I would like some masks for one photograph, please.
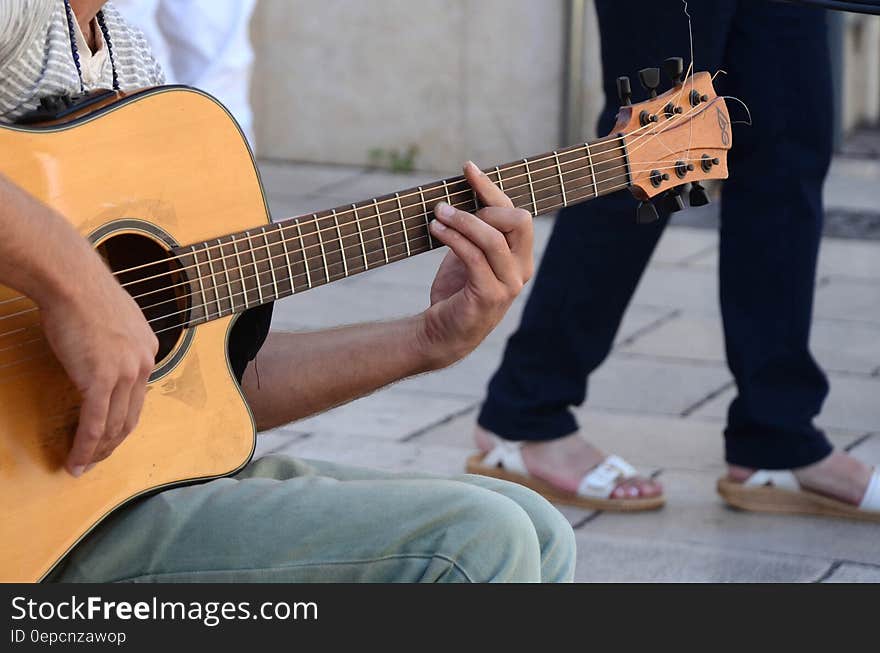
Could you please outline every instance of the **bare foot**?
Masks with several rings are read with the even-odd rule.
[[[812,465],[792,470],[801,486],[822,495],[837,499],[853,505],[859,505],[868,486],[873,471],[871,467],[843,451],[834,451],[824,459]],[[745,482],[755,470],[743,467],[729,465],[727,474],[732,481]]]
[[[527,442],[522,448],[523,460],[530,474],[568,492],[576,492],[584,476],[598,465],[606,458],[605,454],[576,434],[546,442]],[[662,487],[660,483],[643,477],[637,477],[620,481],[610,496],[618,499],[655,497],[662,495]],[[484,453],[488,453],[496,444],[497,436],[477,425],[474,436],[477,446]]]

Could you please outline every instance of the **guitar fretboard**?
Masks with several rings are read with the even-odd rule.
[[[431,250],[441,245],[431,235],[428,228],[436,204],[443,201],[471,213],[482,207],[466,180],[460,176],[337,208],[300,217],[184,247],[174,252],[183,267],[190,271],[191,300],[190,325],[197,324],[236,313]],[[484,170],[489,179],[507,194],[516,206],[536,216],[619,190],[629,185],[629,169],[624,141],[619,136],[607,138]]]

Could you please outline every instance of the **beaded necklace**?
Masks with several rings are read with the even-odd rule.
[[[75,18],[69,0],[64,0],[67,17],[70,42],[74,60],[80,81],[81,92],[85,92],[78,48],[76,43],[75,26]],[[103,12],[99,11],[96,16],[97,23],[102,32],[103,37],[108,51],[112,72],[112,80],[113,90],[119,90],[119,83],[110,35],[104,17]]]

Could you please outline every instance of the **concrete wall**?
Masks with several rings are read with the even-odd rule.
[[[841,90],[843,94],[842,113],[842,125],[844,133],[857,126],[880,123],[880,17],[849,14],[844,20],[845,30],[843,61],[844,76]]]
[[[349,0],[261,0],[253,24],[257,58],[254,94],[259,154],[266,157],[331,163],[366,164],[371,150],[419,148],[418,169],[450,171],[469,158],[489,165],[544,151],[559,145],[563,66],[564,0],[370,0],[362,3]]]
[[[469,158],[488,166],[571,143],[561,143],[566,23],[566,0],[260,0],[252,25],[256,54],[254,97],[258,153],[265,158],[360,165],[369,163],[371,151],[404,151],[412,145],[419,147],[415,168],[449,173]],[[842,117],[844,129],[880,120],[880,19],[852,15],[846,18]],[[592,1],[588,0],[585,21],[582,138],[589,138],[602,103],[597,25]]]

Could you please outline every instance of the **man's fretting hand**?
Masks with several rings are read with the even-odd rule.
[[[450,250],[441,264],[431,289],[431,307],[421,315],[423,319],[421,340],[427,356],[439,367],[453,363],[471,352],[499,322],[533,273],[533,239],[532,216],[525,210],[514,208],[511,200],[472,163],[468,162],[464,169],[465,177],[478,196],[484,207],[473,214],[458,210],[443,202],[435,207],[435,218],[430,225],[432,237],[448,246]]]

